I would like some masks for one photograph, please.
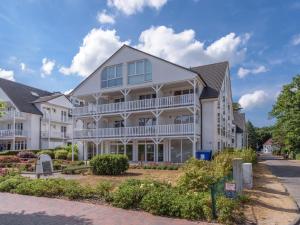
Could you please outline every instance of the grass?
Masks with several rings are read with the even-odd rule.
[[[98,176],[100,175],[86,175],[84,176],[80,175],[72,177],[69,178],[74,179],[76,179],[79,183],[84,184],[88,184],[94,186],[98,184],[99,182],[104,181],[108,181],[117,186],[126,180],[131,179],[136,179],[143,180],[147,179],[154,180],[162,182],[167,182],[175,185],[179,177],[182,173],[181,170],[163,170],[141,169],[128,169],[127,172],[121,175],[110,176],[106,175]]]

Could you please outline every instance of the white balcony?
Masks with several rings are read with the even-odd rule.
[[[0,130],[0,138],[13,138],[14,136],[21,137],[26,136],[26,132],[23,130]]]
[[[25,119],[25,113],[17,111],[0,111],[0,120],[13,120],[14,118],[17,119]]]
[[[50,138],[49,136],[49,132],[47,131],[42,131],[41,133],[41,137],[44,138],[62,139],[70,139],[71,137],[72,136],[68,133],[61,132],[57,131],[51,131],[50,134]]]
[[[42,118],[44,121],[48,121],[50,120],[51,122],[64,123],[70,124],[72,123],[72,119],[69,117],[63,117],[55,115],[49,115],[45,113],[44,114]]]
[[[123,102],[106,104],[96,105],[92,105],[81,107],[77,107],[73,108],[72,113],[73,116],[81,116],[97,114],[115,113],[135,111],[149,110],[158,108],[161,109],[175,107],[182,107],[194,104],[194,94],[185,94],[187,95],[171,96],[163,97],[150,99],[138,100]]]
[[[193,122],[188,124],[173,124],[165,125],[143,126],[132,127],[110,128],[90,129],[74,130],[74,139],[95,138],[112,138],[133,137],[144,137],[167,136],[179,136],[192,135],[196,132],[196,134],[200,134],[200,125],[196,123],[196,131],[194,130],[194,126]]]

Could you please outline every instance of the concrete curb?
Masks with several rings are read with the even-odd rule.
[[[299,213],[300,213],[300,208],[296,201],[290,194],[284,184],[281,185],[284,187],[286,193],[288,193],[290,198],[294,203],[296,207],[297,208]],[[288,224],[290,225],[300,225],[300,215],[298,215],[293,221]]]

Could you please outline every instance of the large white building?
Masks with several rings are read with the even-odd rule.
[[[97,154],[112,153],[126,154],[131,161],[161,162],[184,162],[190,157],[196,155],[196,151],[205,150],[217,151],[229,147],[233,147],[233,116],[231,86],[229,67],[228,62],[224,62],[191,68],[186,68],[128,46],[124,45],[72,91],[71,98],[74,105],[72,112],[74,126],[73,137],[73,144],[77,143],[80,148],[79,155],[80,159],[88,159]]]
[[[3,79],[0,78],[0,102],[4,102],[5,108],[0,111],[0,151],[7,150],[21,150],[28,149],[32,150],[53,148],[58,146],[67,144],[67,142],[71,140],[72,128],[72,122],[69,111],[72,107],[71,103],[62,93],[52,93],[28,86],[15,82]]]

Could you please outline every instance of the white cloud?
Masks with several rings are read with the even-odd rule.
[[[20,67],[22,71],[25,71],[27,68],[25,63],[20,63]]]
[[[0,68],[0,78],[3,78],[8,80],[15,81],[14,75],[14,71],[10,70],[5,70]]]
[[[59,71],[66,75],[74,74],[78,74],[85,77],[91,73],[111,55],[119,48],[124,44],[129,44],[129,40],[124,42],[120,41],[120,37],[116,35],[116,30],[104,30],[101,28],[97,29],[93,29],[84,37],[82,45],[81,45],[78,53],[74,56],[70,67],[61,67]]]
[[[73,89],[70,89],[66,91],[62,94],[67,95],[73,91]]]
[[[196,39],[194,30],[187,30],[177,33],[171,28],[163,26],[152,27],[144,31],[140,34],[138,44],[134,47],[157,56],[170,61],[187,67],[192,66],[197,66],[210,63],[228,60],[233,65],[242,62],[245,57],[246,51],[246,47],[245,46],[250,37],[248,33],[240,36],[233,33],[231,33],[215,41],[206,47],[204,43]],[[122,41],[120,37],[116,34],[116,30],[105,30],[101,28],[93,29],[85,36],[77,54],[73,57],[71,65],[68,67],[61,67],[59,71],[65,75],[78,74],[84,77],[91,74],[95,69],[124,44],[129,44],[131,41]]]
[[[228,60],[232,65],[240,62],[245,58],[246,49],[244,46],[250,38],[249,33],[238,37],[235,33],[231,33],[215,41],[206,47],[203,42],[195,39],[195,31],[191,29],[177,33],[171,28],[163,26],[152,27],[142,32],[139,38],[139,43],[136,47],[142,50],[176,63],[186,66],[195,66],[220,61]]]
[[[115,22],[114,16],[112,15],[107,14],[106,10],[102,10],[104,11],[98,13],[97,16],[97,20],[102,24],[114,24]]]
[[[297,46],[295,45],[300,45],[300,34],[296,35],[292,38],[292,45]]]
[[[247,76],[248,75],[253,74],[257,74],[266,72],[269,70],[264,66],[262,65],[255,68],[251,69],[245,69],[247,68],[240,67],[238,71],[238,76],[241,78],[243,78]]]
[[[254,107],[257,106],[264,104],[268,99],[268,95],[265,91],[261,90],[260,90],[253,91],[255,92],[245,94],[240,97],[239,101],[238,101],[242,108],[243,108],[246,110]]]
[[[157,10],[158,10],[164,5],[167,3],[167,0],[107,0],[107,3],[109,7],[113,7],[127,15],[131,15],[142,11],[146,7],[153,8]]]
[[[46,59],[48,58],[43,58],[42,61],[41,73],[42,77],[45,77],[47,75],[51,75],[51,74],[53,70],[55,65],[55,61],[54,60]]]

